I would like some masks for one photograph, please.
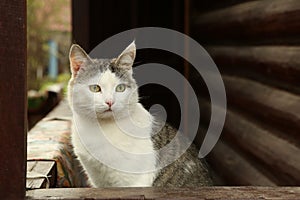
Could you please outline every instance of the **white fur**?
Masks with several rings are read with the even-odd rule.
[[[101,93],[93,93],[87,90],[88,85],[82,85],[73,90],[73,87],[76,87],[76,78],[71,79],[68,90],[74,93],[69,95],[72,109],[75,113],[78,106],[86,109],[91,114],[88,116],[81,116],[79,123],[88,124],[93,115],[94,110],[97,116],[98,124],[94,124],[94,126],[100,125],[103,132],[108,141],[116,147],[126,152],[133,153],[145,153],[154,152],[153,145],[151,139],[151,135],[153,120],[151,114],[138,103],[138,95],[135,88],[128,88],[123,92],[116,92],[115,89],[118,84],[122,83],[114,74],[108,70],[96,79],[90,79],[88,84],[100,84],[102,91]],[[83,166],[93,187],[144,187],[151,186],[156,176],[155,172],[136,174],[124,172],[117,170],[105,165],[91,155],[82,142],[75,126],[73,127],[72,140],[75,152]],[[108,156],[114,156],[118,158],[117,162],[129,165],[134,168],[138,168],[144,165],[151,166],[155,169],[156,163],[156,156],[149,158],[146,162],[143,160],[130,160],[114,155],[110,155],[110,149],[104,149],[99,142],[99,149]],[[130,130],[133,135],[139,134],[136,130],[142,130],[141,135],[149,137],[137,138],[129,135],[122,130],[116,122],[114,116],[118,118],[118,123],[131,125],[133,123],[139,127],[144,127],[141,129],[135,129],[133,125]],[[110,107],[104,102],[108,100],[113,101],[112,112],[104,112]],[[84,126],[84,132],[90,131],[92,127],[88,126]],[[87,104],[86,101],[95,103]]]
[[[137,174],[127,173],[113,169],[103,164],[93,157],[88,151],[82,143],[76,130],[77,129],[73,129],[73,140],[74,150],[76,154],[79,158],[89,177],[91,182],[94,187],[144,187],[151,186],[154,180],[155,176],[155,172],[142,174]],[[101,127],[107,138],[114,146],[119,148],[126,152],[133,153],[146,153],[153,150],[153,145],[151,139],[146,139],[142,140],[131,137],[121,131],[117,125],[112,121],[106,121],[101,123]],[[143,161],[133,160],[129,160],[119,157],[117,161],[119,163],[127,163],[131,164],[133,168],[138,168],[144,163],[140,163]],[[143,117],[147,118],[147,116],[141,116],[140,113],[144,112],[142,106],[137,105],[135,115],[134,117]],[[146,162],[149,165],[153,165],[154,168],[156,163],[156,158],[154,157]],[[107,156],[117,157],[113,155],[110,155],[110,151],[102,148],[101,151],[106,152]],[[89,128],[90,127],[86,127],[88,132]],[[149,132],[150,135],[150,130],[144,130]],[[128,118],[124,119],[129,121]]]

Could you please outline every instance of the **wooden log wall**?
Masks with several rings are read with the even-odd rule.
[[[300,185],[300,0],[262,0],[258,1],[244,0],[230,0],[226,1],[210,0],[195,1],[191,1],[191,36],[204,46],[214,60],[222,74],[226,90],[228,103],[227,116],[221,139],[208,157],[208,161],[219,180],[223,180],[218,184],[231,185],[262,185],[267,186],[282,185]],[[210,117],[210,102],[208,97],[202,97],[201,102],[203,102],[201,111],[205,119],[202,125],[204,133]],[[200,77],[192,76],[194,80]]]

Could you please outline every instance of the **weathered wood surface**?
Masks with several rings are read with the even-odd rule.
[[[221,140],[225,140],[232,148],[233,152],[227,151],[221,151],[217,145],[211,154],[213,156],[208,160],[216,174],[226,180],[226,183],[232,185],[243,185],[255,175],[255,171],[253,170],[246,173],[248,164],[259,171],[271,180],[278,185],[299,185],[300,181],[299,171],[300,169],[299,159],[300,137],[299,133],[300,127],[300,96],[296,94],[268,85],[263,84],[257,81],[236,76],[223,75],[228,104],[226,121]],[[207,127],[210,117],[211,107],[209,101],[200,97],[201,125]],[[237,166],[231,165],[224,160],[228,155],[235,159],[240,160],[239,167],[245,167],[244,179],[238,179]],[[197,136],[196,139],[200,145],[202,137]],[[195,87],[199,91],[203,91],[203,86],[199,88]],[[258,183],[251,182],[255,185]]]
[[[225,84],[228,100],[229,105],[249,114],[255,117],[257,123],[273,127],[278,131],[272,131],[272,135],[278,135],[288,141],[296,145],[300,146],[300,96],[295,94],[290,93],[286,91],[277,89],[273,87],[267,86],[254,81],[240,78],[227,76],[222,76]]]
[[[242,165],[246,179],[252,180],[258,172],[277,185],[299,185],[300,181],[299,149],[300,145],[300,114],[300,58],[300,1],[296,0],[224,1],[210,1],[204,0],[196,3],[192,8],[191,35],[207,49],[221,71],[226,90],[228,103],[227,117],[222,135],[221,145],[217,145],[210,156],[209,161],[218,175],[226,179],[228,184],[245,184],[246,180],[238,179],[239,169]],[[204,107],[201,111],[202,126],[207,125],[210,119],[210,104],[204,101]],[[200,92],[207,89],[199,80],[195,87]],[[195,83],[199,76],[191,73],[191,80]],[[207,92],[198,96],[208,98]],[[233,177],[230,181],[228,177]]]
[[[216,145],[212,151],[207,158],[211,166],[214,170],[218,172],[218,175],[225,179],[227,184],[232,185],[246,185],[267,186],[276,186],[276,183],[271,180],[271,179],[264,175],[264,173],[255,168],[251,162],[250,162],[238,152],[235,150],[228,144],[220,140]]]
[[[0,166],[0,199],[23,199],[25,195],[25,180],[26,166],[25,162],[26,148],[25,142],[26,134],[26,89],[26,0],[2,0],[0,3],[0,84],[0,142],[0,158],[1,162]]]
[[[300,83],[300,46],[207,46],[206,48],[216,63],[222,73],[232,74],[238,76],[256,79],[267,84],[271,85],[294,92],[300,93]]]
[[[101,189],[81,188],[73,189],[43,189],[28,191],[27,194],[27,199],[59,199],[61,198],[78,200],[81,199],[262,199],[260,200],[269,199],[299,199],[300,195],[300,187],[203,187],[201,188],[176,188],[172,189],[156,188],[107,188]]]
[[[254,167],[261,163],[265,169],[259,169],[263,172],[266,172],[275,180],[278,185],[298,185],[300,181],[300,149],[291,143],[273,134],[274,129],[262,127],[238,113],[228,110],[227,111],[227,117],[222,135],[224,140],[228,142],[233,146],[240,149],[239,151],[244,152],[251,156],[252,164]],[[219,173],[223,172],[222,168]],[[250,158],[246,155],[245,157]]]
[[[198,1],[200,0],[195,0],[191,2],[193,3],[192,4],[193,8],[197,10],[198,11],[202,11],[206,12],[208,11],[215,10],[239,4],[251,1],[255,1],[253,0],[228,0],[224,1],[216,0],[204,0]]]
[[[50,187],[55,187],[56,177],[56,168],[55,161],[46,160],[42,161],[43,160],[38,161],[30,160],[31,161],[27,161],[27,174],[32,176],[31,177],[27,177],[26,182],[26,188],[29,189],[36,189]],[[43,177],[42,176],[46,176],[49,178]],[[31,175],[30,172],[34,172]]]
[[[196,11],[194,19],[192,21],[192,31],[204,42],[208,41],[213,42],[225,43],[226,41],[230,41],[234,43],[238,41],[242,41],[246,44],[247,40],[255,43],[259,40],[268,40],[272,42],[279,41],[286,41],[290,40],[296,42],[300,42],[299,33],[300,35],[300,1],[296,0],[264,0],[262,1],[252,1],[217,10],[203,14],[199,13]]]
[[[299,185],[300,177],[300,151],[299,147],[285,139],[273,133],[277,131],[276,127],[272,126],[267,127],[257,123],[253,118],[245,117],[240,111],[228,109],[225,124],[223,129],[221,142],[229,144],[232,149],[227,151],[222,145],[217,144],[211,153],[208,157],[208,160],[215,172],[224,179],[231,185],[243,185],[248,179],[251,180],[257,173],[254,168],[277,185]],[[204,122],[209,118],[210,106],[209,102],[202,100],[201,110],[203,118],[205,118]],[[244,167],[244,170],[242,179],[228,180],[228,177],[237,177],[238,175],[237,167]],[[225,158],[229,158],[239,160],[242,162],[237,166],[228,164]],[[246,166],[250,163],[253,169]],[[243,159],[238,158],[240,154]],[[251,109],[255,109],[252,105]],[[223,147],[223,151],[219,149]]]

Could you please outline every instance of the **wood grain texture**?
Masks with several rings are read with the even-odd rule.
[[[0,119],[1,123],[0,128],[0,158],[1,162],[0,173],[0,199],[23,199],[25,195],[25,178],[26,166],[25,162],[26,148],[25,142],[26,140],[26,97],[27,93],[26,84],[26,0],[2,0],[0,3],[0,82],[1,80],[0,89]]]
[[[226,1],[219,2],[205,0],[197,2],[192,11],[193,15],[191,22],[191,35],[203,44],[216,63],[220,70],[224,81],[228,103],[227,117],[222,135],[221,146],[217,146],[211,154],[214,159],[209,160],[218,175],[227,175],[228,184],[231,183],[228,177],[232,177],[235,182],[239,170],[253,181],[256,172],[263,174],[273,182],[279,185],[299,185],[300,172],[299,157],[300,139],[299,135],[300,125],[300,90],[299,86],[300,68],[300,36],[300,1],[294,0]],[[204,103],[206,108],[201,108],[202,122],[207,125],[210,119],[210,103]],[[229,165],[234,163],[245,168],[234,171]],[[200,83],[194,87],[199,91],[206,89],[204,85]],[[190,78],[195,82],[199,77],[193,73]],[[231,159],[233,163],[227,163],[222,158]],[[200,95],[208,99],[209,95]],[[251,167],[257,171],[251,171]],[[202,5],[204,9],[199,9]]]
[[[298,162],[300,162],[299,157],[300,151],[299,146],[296,146],[285,138],[281,137],[274,133],[278,131],[276,126],[264,126],[257,122],[255,119],[244,116],[246,112],[242,112],[238,109],[230,107],[227,111],[226,119],[222,135],[222,139],[218,142],[229,144],[232,149],[227,149],[221,146],[221,149],[217,144],[211,153],[208,160],[211,165],[218,175],[225,178],[231,177],[234,179],[238,174],[244,170],[245,171],[239,175],[244,175],[244,181],[236,182],[228,180],[228,184],[236,185],[243,184],[248,180],[246,179],[252,180],[257,173],[250,168],[254,168],[260,173],[267,177],[277,185],[298,185],[300,178],[299,173],[300,166]],[[210,103],[206,100],[202,100],[201,110],[203,118],[205,118],[206,124],[210,114]],[[232,160],[240,160],[241,162],[238,167],[242,169],[234,171],[236,166],[228,162],[225,168],[226,158],[230,158]],[[250,106],[249,109],[268,113],[263,109],[256,110],[254,106]],[[251,167],[248,166],[250,163]],[[219,107],[218,109],[223,109]]]
[[[223,81],[224,79],[227,94],[228,102],[231,107],[234,107],[245,113],[251,114],[257,120],[256,123],[258,123],[270,126],[274,128],[280,132],[273,131],[272,134],[275,135],[279,135],[286,140],[299,146],[300,136],[299,132],[300,128],[300,96],[286,91],[277,89],[273,87],[267,86],[252,80],[235,77],[227,76],[223,76]]]
[[[31,161],[27,161],[27,172],[32,172],[35,174],[31,174],[36,177],[38,178],[28,177],[27,176],[26,183],[26,188],[29,189],[34,189],[45,188],[49,183],[49,187],[55,187],[56,177],[57,177],[56,173],[56,166],[55,161],[45,160],[33,161],[35,160],[29,160]],[[44,177],[41,176],[48,176],[48,180]]]
[[[219,141],[214,148],[212,152],[208,155],[208,160],[210,164],[218,173],[224,179],[225,179],[227,184],[232,185],[245,185],[266,186],[276,186],[276,183],[263,174],[262,172],[255,168],[255,166],[239,153],[230,146],[223,141]]]
[[[197,1],[199,0],[194,0],[193,2],[192,0],[192,5],[197,11],[201,11],[205,12],[219,9],[224,8],[231,6],[236,5],[247,2],[251,1],[255,1],[253,0],[228,0],[224,1],[216,0],[205,0]]]
[[[278,40],[285,41],[287,38],[299,43],[300,25],[300,1],[296,0],[264,0],[262,1],[252,1],[240,4],[210,12],[204,14],[200,14],[196,11],[194,19],[192,21],[192,30],[197,36],[201,37],[201,41],[206,42],[208,41],[213,42],[217,41],[223,43],[226,41],[230,41],[234,43],[238,41],[246,42],[246,40],[256,43],[259,40],[267,40],[271,41]]]
[[[207,46],[206,48],[216,63],[222,73],[230,74],[242,77],[246,77],[258,80],[261,82],[300,94],[299,84],[300,85],[300,46]]]
[[[159,188],[113,188],[93,189],[89,188],[65,189],[50,189],[46,190],[44,189],[28,191],[27,194],[27,199],[35,200],[42,199],[59,199],[61,198],[78,200],[89,199],[137,199],[259,199],[263,200],[270,199],[290,199],[288,200],[299,199],[300,193],[300,187],[202,187],[200,188],[175,188],[171,189]]]
[[[277,185],[297,185],[296,180],[291,180],[285,176],[278,174],[278,171],[283,174],[290,169],[282,167],[280,170],[272,165],[271,161],[276,163],[275,159],[282,160],[279,162],[284,163],[286,158],[279,157],[282,153],[288,151],[288,149],[292,148],[297,150],[298,148],[284,139],[272,134],[277,130],[273,127],[264,128],[260,126],[252,119],[247,118],[244,116],[245,112],[241,112],[237,109],[228,108],[224,129],[223,130],[221,139],[214,148],[212,152],[208,156],[208,161],[211,166],[218,176],[220,176],[226,179],[226,184],[233,185],[244,185],[251,182],[255,185],[263,185],[258,183],[259,182],[266,183],[264,179],[253,180],[254,177],[262,173],[265,178],[270,180],[273,183]],[[204,119],[201,123],[208,123],[210,115],[210,104],[208,100],[201,99],[201,111]],[[260,137],[261,132],[266,132],[268,133],[266,137]],[[261,153],[260,149],[266,150],[264,157]],[[273,146],[276,150],[275,151],[280,153],[276,155],[273,151]],[[274,143],[280,143],[279,147],[274,145]],[[247,139],[253,135],[252,141]],[[245,135],[246,139],[238,138]],[[294,154],[289,157],[298,157]],[[272,155],[270,159],[266,154]],[[263,147],[260,146],[261,143],[264,143]],[[218,107],[218,111],[223,108]],[[228,157],[229,161],[226,160]]]
[[[223,132],[224,139],[234,145],[238,147],[242,150],[254,156],[257,160],[265,165],[269,172],[273,174],[279,181],[280,179],[279,185],[298,185],[300,180],[300,149],[287,141],[274,135],[271,130],[266,129],[252,122],[245,118],[241,115],[231,111],[227,110],[227,117],[225,125]]]

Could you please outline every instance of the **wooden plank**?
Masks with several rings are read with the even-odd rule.
[[[300,35],[300,1],[296,0],[274,0],[272,1],[269,0],[265,1],[253,1],[218,10],[203,14],[197,14],[193,21],[193,30],[196,35],[201,41],[206,43],[220,42],[225,43],[224,39],[235,44],[238,40],[244,43],[248,41],[255,43],[259,41],[264,40],[275,42],[277,39],[281,40],[292,39],[296,44],[300,42],[299,33]]]
[[[273,175],[277,177],[278,180],[280,180],[280,185],[298,185],[300,181],[300,149],[287,141],[283,139],[278,137],[272,133],[272,130],[268,130],[261,127],[245,118],[241,115],[233,112],[227,109],[227,117],[225,125],[223,134],[224,138],[241,149],[248,153],[252,155],[260,162],[264,164]]]
[[[142,199],[259,199],[263,200],[270,199],[287,199],[291,200],[293,199],[298,200],[300,195],[300,187],[202,187],[200,188],[175,188],[171,189],[161,188],[101,188],[97,189],[89,188],[55,189],[48,189],[32,190],[27,192],[27,199],[37,200],[38,199],[61,199],[61,198],[78,200],[81,199]]]
[[[277,87],[298,93],[300,93],[300,58],[300,47],[298,46],[235,46],[208,46],[207,49],[219,68],[221,72],[245,77],[253,78],[265,83],[273,85]]]
[[[276,183],[263,174],[262,172],[255,168],[253,164],[250,162],[238,152],[237,152],[224,142],[220,140],[209,155],[207,159],[210,165],[217,173],[219,175],[224,179],[225,179],[227,184],[232,185],[244,185],[265,186],[276,186]]]
[[[26,84],[26,0],[2,0],[0,3],[0,82],[1,80],[0,89],[0,119],[1,123],[0,128],[0,158],[1,162],[0,173],[0,199],[24,199],[25,193],[25,178],[26,166],[25,162],[26,150],[26,103],[26,97],[27,93]]]
[[[56,177],[56,166],[55,161],[46,160],[42,161],[35,161],[31,160],[33,161],[27,161],[27,173],[26,188],[29,189],[34,189],[50,187],[55,187]],[[47,175],[48,179],[44,177],[42,177]]]
[[[258,83],[254,81],[240,78],[227,76],[223,76],[227,94],[229,106],[231,105],[250,114],[256,118],[258,123],[271,126],[276,128],[279,132],[273,130],[273,134],[277,134],[281,137],[288,141],[297,145],[300,145],[299,141],[300,137],[299,133],[300,127],[300,96],[281,90],[268,86]]]
[[[275,176],[270,173],[266,173],[266,170],[262,170],[261,166],[260,166],[251,158],[247,155],[244,154],[241,150],[236,148],[232,145],[224,141],[221,137],[216,145],[207,157],[206,159],[209,164],[211,168],[214,184],[220,185],[243,186],[241,185],[247,186],[251,185],[256,186],[276,186],[279,181],[277,180]],[[200,97],[201,107],[201,124],[207,124],[210,119],[210,103],[206,100]],[[203,136],[201,136],[206,134],[207,128],[201,127],[194,141],[199,147],[202,142]]]
[[[196,0],[192,1],[192,12],[195,11],[201,11],[205,12],[219,9],[235,5],[251,1],[254,1],[252,0],[228,0],[224,1],[216,0],[203,0],[199,1]]]
[[[246,117],[235,111],[231,111],[230,106],[227,110],[226,120],[222,134],[222,139],[231,144],[231,146],[243,153],[243,157],[252,161],[252,165],[259,169],[262,172],[273,180],[279,185],[298,185],[300,178],[300,148],[294,145],[285,139],[280,137],[275,134],[277,128],[261,126],[251,119]],[[205,122],[206,124],[210,117],[209,113],[210,105],[207,101],[202,101],[201,110]],[[265,112],[265,110],[257,108],[257,110]],[[255,106],[250,107],[254,110]]]

